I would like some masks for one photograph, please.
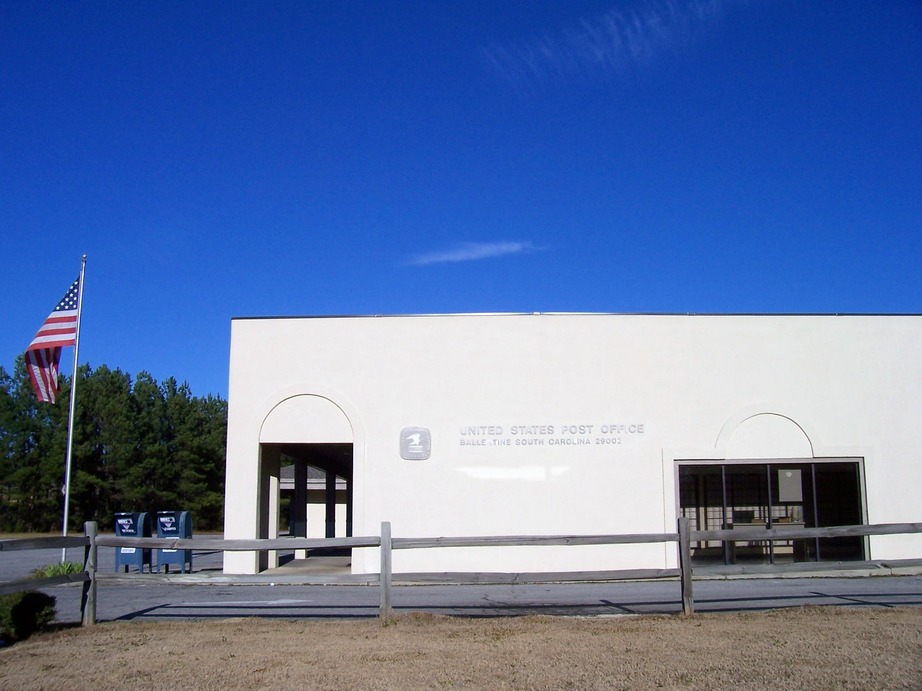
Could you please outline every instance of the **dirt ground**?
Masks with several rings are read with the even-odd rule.
[[[922,689],[922,608],[805,608],[755,613],[678,616],[624,616],[605,618],[539,617],[468,619],[419,614],[401,615],[386,626],[377,621],[282,621],[253,618],[202,622],[118,622],[46,633],[0,651],[0,689],[196,688],[437,689],[445,688],[534,689],[704,688],[715,689]]]

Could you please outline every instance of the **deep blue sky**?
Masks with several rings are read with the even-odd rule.
[[[1,276],[0,362],[8,371],[79,270],[80,254],[88,254],[80,362],[189,381],[194,393],[226,396],[230,325],[233,316],[487,312],[921,313],[922,305],[922,3],[917,0],[739,1],[704,0],[323,2],[75,2],[0,0],[0,222],[6,259]]]

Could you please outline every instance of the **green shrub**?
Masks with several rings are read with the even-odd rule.
[[[9,642],[25,640],[33,633],[49,625],[54,619],[56,598],[38,591],[27,591],[0,596],[0,638]]]
[[[39,578],[82,573],[84,570],[84,565],[79,562],[59,562],[46,565],[33,570],[30,574],[34,577]]]

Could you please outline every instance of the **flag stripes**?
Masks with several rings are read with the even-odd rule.
[[[61,352],[61,348],[43,348],[26,351],[25,360],[29,376],[38,401],[53,403],[56,401],[58,370]]]
[[[39,401],[52,403],[56,401],[58,370],[62,347],[72,346],[76,344],[79,310],[79,276],[44,322],[28,347],[24,357],[36,397]]]

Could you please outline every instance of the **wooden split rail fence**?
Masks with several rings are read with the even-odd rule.
[[[149,549],[239,551],[306,550],[324,548],[380,548],[380,572],[376,574],[315,576],[304,580],[305,584],[377,583],[380,590],[380,616],[384,621],[392,617],[392,554],[393,550],[470,547],[568,546],[676,543],[679,567],[675,569],[643,569],[575,572],[499,573],[399,574],[402,579],[449,583],[529,583],[640,580],[675,578],[680,582],[682,610],[685,615],[694,614],[693,573],[691,562],[691,543],[707,541],[754,541],[763,542],[842,537],[856,537],[922,533],[922,523],[862,525],[821,528],[742,528],[721,530],[691,531],[688,518],[679,518],[677,532],[615,535],[435,537],[431,538],[399,538],[391,536],[390,522],[381,523],[381,536],[338,538],[286,538],[249,540],[210,538],[139,538],[98,535],[96,522],[85,523],[85,536],[49,537],[0,540],[0,552],[36,549],[85,548],[85,570],[81,573],[42,578],[29,578],[0,583],[0,595],[55,586],[68,583],[82,583],[81,611],[83,626],[96,623],[97,555],[99,547],[131,547]],[[253,582],[251,577],[239,576],[239,583]],[[783,573],[785,566],[776,566],[771,573]]]

